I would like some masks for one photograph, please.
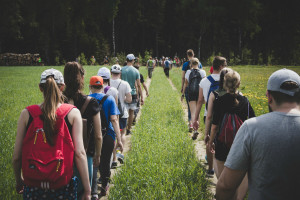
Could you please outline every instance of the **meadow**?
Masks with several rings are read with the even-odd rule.
[[[181,74],[182,72],[180,68],[173,68],[170,72],[170,78],[178,90],[173,91],[163,73],[162,69],[158,68],[154,73],[150,89],[150,95],[147,99],[142,111],[142,116],[134,131],[135,133],[132,138],[133,145],[132,150],[128,155],[125,166],[114,180],[115,188],[111,192],[111,199],[120,199],[121,195],[126,194],[126,197],[134,197],[143,199],[147,199],[151,197],[159,199],[178,198],[182,197],[188,199],[195,197],[195,189],[191,182],[195,183],[195,187],[198,187],[197,194],[205,198],[206,192],[206,188],[205,181],[200,183],[202,179],[202,170],[203,170],[193,155],[185,151],[187,148],[191,153],[193,150],[193,146],[187,136],[186,129],[186,123],[182,118],[183,114],[179,101],[181,82]],[[15,193],[15,183],[12,166],[12,156],[16,132],[17,121],[21,111],[27,106],[33,104],[39,104],[42,100],[42,94],[38,88],[41,73],[46,69],[52,67],[46,66],[41,67],[0,67],[0,96],[1,94],[0,106],[0,199],[21,199],[21,196]],[[257,116],[268,112],[266,97],[265,96],[267,81],[272,72],[283,67],[281,66],[234,66],[232,68],[240,73],[241,77],[241,84],[240,91],[248,98],[254,109]],[[86,73],[84,93],[89,94],[88,86],[89,78],[97,73],[99,66],[85,66]],[[300,67],[292,66],[285,67],[291,69],[300,74]],[[146,79],[148,73],[144,66],[140,70]],[[63,66],[55,66],[55,68],[63,72]],[[205,69],[208,75],[209,67],[205,67]],[[202,109],[201,118],[202,119],[204,109]],[[120,188],[121,193],[119,193],[117,188]],[[136,196],[141,192],[142,196]],[[177,166],[179,162],[181,166]]]

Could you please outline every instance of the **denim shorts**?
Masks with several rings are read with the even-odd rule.
[[[126,128],[127,122],[127,118],[121,118],[120,116],[119,121],[119,125],[121,130],[125,128]]]

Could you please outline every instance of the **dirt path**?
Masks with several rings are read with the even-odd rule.
[[[206,163],[205,157],[206,153],[206,146],[203,140],[202,141],[201,132],[199,137],[198,135],[198,139],[194,142],[195,146],[195,152],[197,157],[200,161],[202,164]],[[215,191],[217,180],[217,179],[216,175],[212,176],[207,176],[209,181],[210,186],[209,189],[213,195],[214,193],[215,195]],[[186,100],[184,99],[185,100],[181,102],[182,107],[184,111],[184,120],[187,121],[188,121],[188,114]],[[174,85],[170,79],[168,79],[169,82],[173,90],[177,90],[177,89]],[[189,134],[190,138],[192,135],[193,134]],[[179,100],[180,102],[180,98],[179,96]],[[187,127],[188,129],[188,126]]]
[[[130,151],[131,147],[131,133],[130,135],[126,135],[125,138],[126,141],[124,147],[123,146],[123,151],[124,157]],[[121,169],[122,165],[119,164],[119,161],[118,163],[118,167],[115,169],[111,169],[111,178]],[[145,82],[145,85],[147,86],[148,92],[151,83],[151,79],[147,78]],[[140,118],[142,113],[142,108],[144,107],[141,107],[136,119],[136,124],[137,124]],[[146,92],[147,91],[143,90],[143,94],[144,100],[145,102],[147,95],[146,97]],[[104,200],[108,200],[108,195],[100,198],[98,199]],[[110,188],[111,188],[115,185],[111,184],[110,183]],[[98,187],[98,193],[100,193],[100,187]],[[133,131],[134,130],[134,126],[132,126]],[[99,172],[98,171],[98,176],[100,176]],[[150,93],[149,95],[151,95]]]

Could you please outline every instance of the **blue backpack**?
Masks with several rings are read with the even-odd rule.
[[[165,62],[165,67],[168,68],[169,68],[169,61],[167,59]]]
[[[207,102],[206,103],[206,108],[207,110],[209,99],[210,93],[213,91],[217,90],[219,87],[219,81],[215,81],[210,74],[208,77],[207,75],[207,79],[211,82],[210,88],[208,92]]]

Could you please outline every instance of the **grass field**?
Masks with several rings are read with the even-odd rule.
[[[0,104],[0,128],[1,132],[0,137],[0,199],[21,199],[21,197],[15,193],[15,184],[12,166],[12,156],[16,132],[17,121],[21,111],[28,105],[41,103],[43,94],[39,91],[38,86],[40,75],[44,70],[51,67],[0,67],[0,84],[1,88],[0,93],[1,97]],[[129,168],[133,168],[133,172],[143,175],[149,181],[147,177],[148,171],[145,169],[136,168],[136,161],[142,161],[139,159],[144,158],[144,165],[152,162],[157,159],[150,151],[155,151],[155,148],[147,147],[149,141],[155,144],[156,139],[163,139],[168,142],[172,139],[168,135],[163,133],[174,133],[173,125],[183,131],[183,126],[186,128],[179,110],[175,99],[179,97],[181,78],[181,69],[173,68],[170,72],[170,77],[175,86],[178,88],[178,92],[174,91],[169,87],[161,69],[157,70],[154,75],[149,97],[143,110],[149,113],[148,116],[143,114],[142,119],[135,129],[146,134],[144,136],[133,138],[133,143],[138,143],[135,141],[141,141],[140,146],[132,148],[141,148],[135,151],[128,159]],[[241,85],[240,89],[243,94],[248,97],[254,109],[257,116],[268,112],[267,104],[265,96],[267,80],[271,73],[278,69],[283,68],[278,66],[269,66],[265,67],[257,66],[236,66],[232,68],[241,74]],[[163,171],[158,171],[158,177],[170,172],[176,175],[181,169],[175,167],[174,155],[183,151],[177,152],[172,148],[163,152],[161,159],[167,159],[170,164],[174,165],[175,171],[164,171],[163,161],[151,167],[153,171],[158,170],[162,164]],[[88,85],[89,79],[92,75],[96,75],[99,67],[95,66],[85,66],[86,72],[85,77],[85,88],[84,92],[88,95]],[[161,181],[170,188],[163,191],[155,190],[159,197],[167,198],[164,192],[169,191],[173,188],[181,187],[183,185],[173,186],[178,183],[178,179],[169,184],[169,178]],[[151,181],[147,185],[143,186],[140,181],[136,184],[138,189],[140,185],[141,190],[134,188],[130,194],[135,195],[143,190],[144,195],[150,195],[150,191],[144,191],[152,189]],[[163,115],[163,113],[170,115],[172,119],[166,121],[170,124],[160,124],[161,120],[155,117],[157,115]],[[153,142],[146,133],[157,133],[157,128],[161,128],[158,132],[157,137],[153,137]],[[140,71],[146,79],[148,73],[143,66]],[[300,75],[300,67],[286,67],[295,71]],[[140,154],[145,152],[146,155],[153,155],[152,159],[147,159]],[[196,163],[191,158],[191,170],[195,170]],[[158,104],[154,102],[160,101],[165,102],[165,99],[170,99],[164,104]],[[172,194],[178,194],[179,198],[182,194],[174,190]],[[53,68],[63,71],[63,66]],[[182,139],[181,143],[191,144]],[[168,144],[163,144],[165,148],[169,148]],[[195,176],[201,176],[201,174],[194,173]],[[178,124],[173,122],[178,119]],[[164,126],[171,128],[166,130]],[[179,135],[183,133],[177,130]],[[116,179],[116,185],[118,185],[118,179]],[[209,67],[205,69],[208,73]],[[128,169],[125,165],[124,171]]]

